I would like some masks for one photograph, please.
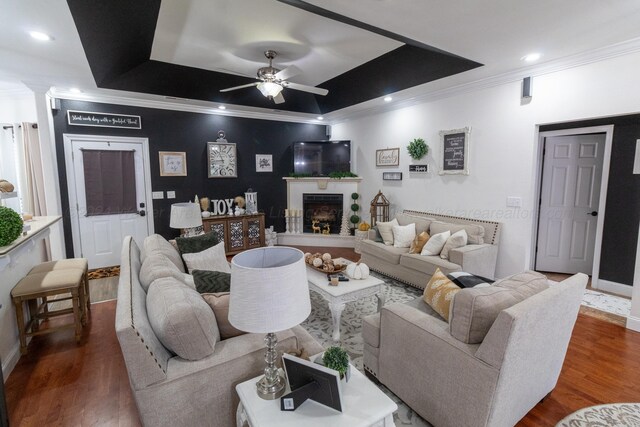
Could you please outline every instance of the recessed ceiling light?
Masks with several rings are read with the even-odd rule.
[[[218,105],[218,109],[223,110],[227,109],[226,108],[224,105],[220,105],[219,107]]]
[[[80,88],[73,87],[68,90],[72,93],[78,94],[83,92],[81,91],[83,90],[78,89]]]
[[[319,116],[318,115],[317,120],[324,120],[323,116]]]
[[[31,37],[37,40],[44,41],[48,41],[52,40],[52,37],[45,33],[37,31],[31,31],[29,33]]]
[[[541,54],[539,53],[531,53],[522,57],[521,60],[523,60],[527,62],[533,62],[538,60],[539,58],[540,60]]]
[[[384,101],[387,102],[393,101],[391,100],[394,99],[390,96],[386,96],[385,98],[384,96]]]

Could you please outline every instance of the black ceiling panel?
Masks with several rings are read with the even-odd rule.
[[[285,104],[276,104],[261,95],[258,90],[250,88],[221,93],[220,89],[255,82],[256,79],[152,60],[150,58],[161,0],[112,0],[108,2],[97,0],[67,0],[95,80],[98,87],[111,89],[272,109],[277,110],[321,114],[340,109],[478,67],[483,65],[369,25],[299,1],[286,0],[287,4],[335,20],[405,43],[400,47],[318,85],[329,90],[329,94],[324,97],[284,88]]]

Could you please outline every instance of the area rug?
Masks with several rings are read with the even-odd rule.
[[[120,266],[105,267],[103,268],[92,269],[88,271],[88,279],[93,280],[103,278],[119,276],[120,272]]]
[[[584,408],[571,414],[559,422],[555,427],[603,427],[607,426],[626,427],[640,427],[640,403],[616,403],[614,404],[606,404]]]
[[[586,290],[583,298],[582,305],[623,317],[627,317],[630,315],[631,305],[631,300],[626,298],[608,294],[592,290]]]

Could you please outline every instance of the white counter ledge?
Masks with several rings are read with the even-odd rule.
[[[16,263],[18,258],[24,253],[29,251],[34,248],[36,243],[49,235],[49,227],[60,220],[62,216],[42,216],[40,217],[35,217],[31,220],[25,222],[25,225],[29,225],[30,229],[26,235],[22,235],[12,243],[6,246],[0,246],[0,272],[5,269],[8,265]]]

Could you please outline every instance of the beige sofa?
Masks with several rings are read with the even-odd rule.
[[[438,256],[423,256],[419,254],[409,254],[409,248],[398,248],[374,241],[375,237],[375,231],[370,231],[368,239],[361,242],[361,260],[373,270],[395,279],[423,289],[438,267],[445,274],[456,271],[464,271],[491,279],[495,278],[495,272],[501,227],[501,223],[490,221],[480,220],[408,210],[404,210],[395,217],[400,225],[416,224],[416,233],[427,231],[431,234],[448,230],[454,232],[461,228],[465,229],[469,237],[469,244],[463,247],[451,250],[449,254],[449,259],[443,259]]]
[[[493,296],[496,285],[481,289],[465,289],[455,295],[450,312],[451,326],[441,318],[420,298],[405,304],[391,304],[384,307],[381,312],[363,319],[364,367],[369,375],[375,377],[426,420],[438,427],[500,427],[513,426],[554,388],[557,382],[588,278],[585,274],[578,274],[536,293],[505,309],[494,312],[497,316],[493,322],[485,325],[488,329],[481,342],[466,343],[458,330],[454,337],[452,316],[471,317],[468,313],[455,312],[457,301],[462,292],[473,295],[472,303],[478,305],[480,301],[478,294],[492,297],[509,291],[502,290]],[[481,324],[485,319],[473,319]]]
[[[116,314],[116,331],[127,369],[131,387],[143,426],[215,426],[226,427],[235,425],[235,412],[239,401],[235,389],[236,384],[261,374],[265,366],[264,357],[265,351],[264,336],[260,334],[246,334],[217,342],[211,355],[197,361],[189,361],[174,355],[162,345],[151,326],[147,313],[146,294],[140,283],[141,255],[138,247],[131,237],[126,237],[123,243],[121,258],[121,267]],[[304,346],[312,355],[324,350],[302,327],[298,326],[289,330],[277,333],[279,351],[290,351]],[[178,252],[172,257],[180,259]]]

